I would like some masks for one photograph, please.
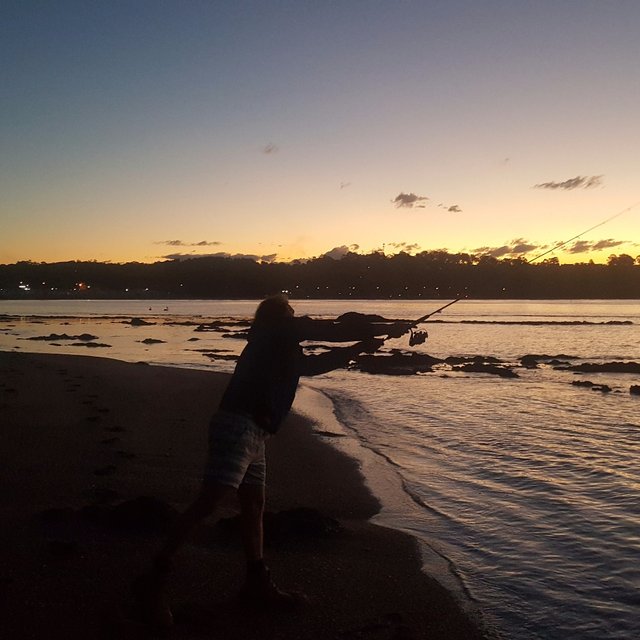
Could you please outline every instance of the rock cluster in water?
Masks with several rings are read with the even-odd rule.
[[[444,367],[448,366],[451,371],[457,371],[469,373],[486,373],[511,378],[519,376],[512,367],[493,357],[480,355],[459,357],[450,356],[444,359],[437,358],[429,355],[392,349],[388,354],[368,354],[357,357],[351,368],[373,374],[400,375],[411,375],[432,372],[435,365]]]
[[[27,340],[38,341],[66,341],[73,340],[86,342],[91,341],[97,339],[97,336],[85,333],[78,335],[58,334],[52,333],[47,336],[37,336],[26,338]]]

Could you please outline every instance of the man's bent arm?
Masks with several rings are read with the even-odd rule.
[[[300,374],[304,376],[313,376],[328,372],[345,366],[353,359],[362,353],[371,353],[381,346],[383,341],[379,339],[373,338],[348,347],[335,347],[326,353],[310,356],[303,356],[300,368]]]
[[[399,328],[409,329],[410,322],[374,323],[366,321],[356,323],[350,322],[340,322],[333,320],[319,320],[306,317],[300,317],[295,319],[297,330],[301,340],[313,340],[331,342],[349,342],[365,340],[393,333],[397,333]]]

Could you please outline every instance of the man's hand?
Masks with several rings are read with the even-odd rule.
[[[369,338],[359,342],[354,345],[353,348],[358,353],[373,353],[379,349],[384,343],[384,339],[380,338]]]

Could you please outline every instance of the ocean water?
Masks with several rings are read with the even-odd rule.
[[[537,369],[516,368],[519,378],[506,379],[486,374],[455,372],[444,366],[432,373],[407,376],[372,375],[344,369],[306,380],[300,409],[313,413],[313,389],[330,398],[333,416],[315,418],[326,421],[337,420],[366,454],[365,470],[375,491],[383,476],[396,483],[403,497],[385,506],[378,521],[411,532],[423,545],[426,568],[484,612],[486,622],[506,638],[552,640],[634,640],[640,636],[640,396],[630,394],[630,385],[640,385],[640,374],[569,372],[542,363]],[[238,318],[250,318],[256,301],[0,301],[0,349],[91,354],[130,360],[231,371],[234,361],[219,358],[239,353],[244,341],[215,332],[195,332],[198,323],[222,319],[231,333]],[[437,356],[486,355],[516,365],[525,354],[568,355],[574,365],[583,362],[640,361],[640,301],[460,301],[428,322],[429,341],[413,350]],[[441,307],[442,301],[295,301],[296,313],[330,318],[350,310],[413,319]],[[608,393],[570,384],[576,379],[610,386]],[[390,341],[386,346],[408,349],[406,338]],[[133,316],[154,324],[132,327]],[[91,341],[72,339],[84,332],[96,337]],[[46,340],[27,339],[53,334],[59,337]],[[87,347],[88,342],[111,346]]]

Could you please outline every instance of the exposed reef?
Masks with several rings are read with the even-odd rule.
[[[544,362],[545,364],[556,365],[564,364],[569,365],[567,361],[577,359],[578,356],[563,354],[552,355],[544,354],[527,354],[520,359],[521,366],[531,369],[538,368],[539,362]]]
[[[20,338],[23,339],[35,341],[66,341],[70,340],[83,341],[91,341],[97,339],[97,336],[92,335],[86,333],[78,335],[58,334],[53,333],[46,336],[37,336],[26,338]]]
[[[582,387],[588,388],[594,391],[599,391],[604,393],[608,393],[612,391],[612,389],[609,385],[605,384],[597,384],[587,380],[582,381],[572,381],[572,385]]]
[[[486,373],[503,377],[513,378],[518,376],[511,366],[504,364],[495,357],[478,355],[474,356],[450,357],[442,359],[428,355],[394,349],[390,351],[388,355],[362,355],[357,358],[351,368],[373,374],[398,375],[411,375],[432,372],[434,366],[449,366],[451,371],[456,371],[472,373]]]
[[[583,363],[576,365],[560,365],[553,367],[556,369],[569,371],[594,373],[598,372],[613,373],[629,373],[636,374],[640,373],[640,363],[634,362],[623,362],[613,361],[615,362],[597,363]]]
[[[357,358],[352,368],[371,374],[402,375],[412,375],[418,373],[422,373],[431,372],[434,365],[442,363],[444,361],[426,354],[409,353],[398,350],[393,350],[387,355],[362,355]]]
[[[112,345],[104,343],[90,342],[78,342],[74,343],[71,343],[71,346],[78,346],[90,348],[108,348],[112,346]]]
[[[147,326],[157,324],[154,322],[150,322],[140,318],[135,317],[137,318],[131,318],[133,319],[127,321],[123,321],[123,324],[129,324],[132,326]]]

